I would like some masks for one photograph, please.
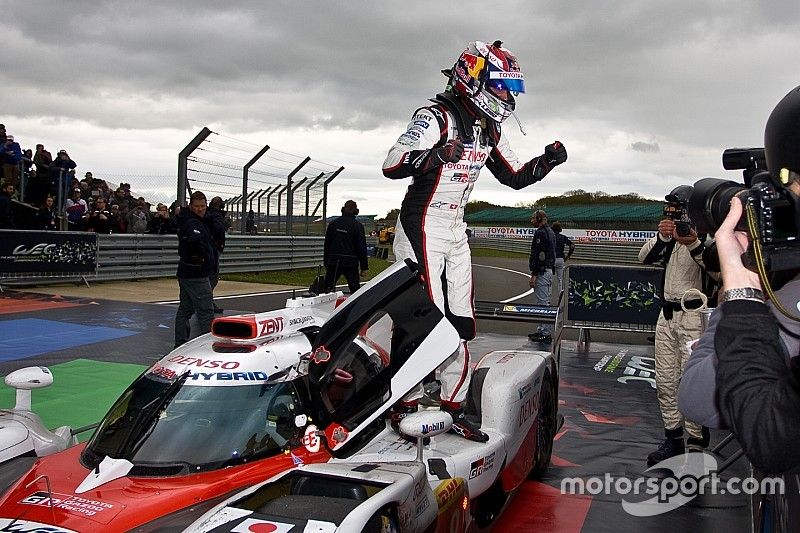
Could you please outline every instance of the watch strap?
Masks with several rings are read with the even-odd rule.
[[[724,302],[734,300],[749,300],[753,301],[764,302],[765,300],[763,292],[759,289],[752,287],[745,287],[741,288],[735,288],[727,290],[722,293],[721,301]]]

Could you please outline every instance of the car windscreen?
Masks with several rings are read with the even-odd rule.
[[[86,464],[95,465],[105,456],[130,460],[137,467],[148,467],[184,465],[191,471],[207,470],[277,454],[285,448],[289,440],[299,436],[294,421],[296,415],[304,413],[303,403],[293,382],[264,382],[231,386],[200,386],[184,376],[170,382],[152,374],[145,374],[135,381],[117,401],[101,423],[86,448],[83,458]]]

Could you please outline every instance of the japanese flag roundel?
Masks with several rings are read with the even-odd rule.
[[[292,530],[295,525],[266,520],[252,519],[253,518],[244,520],[230,531],[240,533],[286,533]]]

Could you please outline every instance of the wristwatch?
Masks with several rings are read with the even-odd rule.
[[[752,287],[745,287],[741,288],[735,288],[724,291],[721,296],[720,303],[723,302],[733,300],[748,300],[762,302],[762,304],[765,300],[763,292],[759,289]]]

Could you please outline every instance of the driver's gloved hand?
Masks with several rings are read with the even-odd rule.
[[[563,144],[556,140],[554,143],[547,145],[543,156],[546,163],[551,169],[556,166],[563,163],[567,160],[567,153]]]

